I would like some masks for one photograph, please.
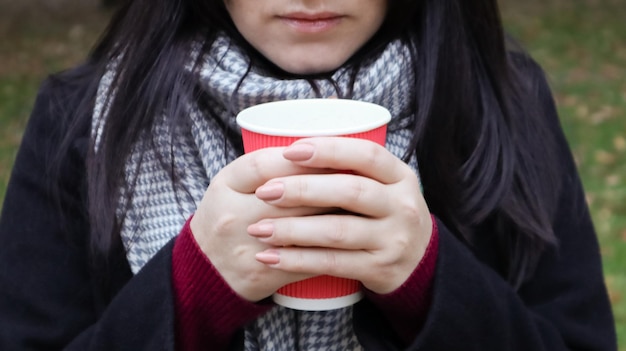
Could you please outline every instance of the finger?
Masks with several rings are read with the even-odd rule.
[[[390,192],[385,190],[386,186],[372,179],[358,175],[333,173],[321,175],[299,175],[274,179],[258,188],[255,193],[258,198],[276,206],[285,207],[309,206],[316,207],[335,207],[368,216],[380,217],[388,214],[391,207],[389,199]]]
[[[350,170],[354,172],[377,180],[386,184],[391,184],[397,182],[406,177],[409,169],[405,163],[390,153],[382,146],[367,140],[352,138],[330,137],[314,138],[301,139],[283,150],[283,156],[287,159],[293,161],[302,166],[320,168],[330,168],[338,170]]]
[[[264,219],[248,227],[248,233],[268,245],[280,247],[288,246],[309,247],[321,247],[348,250],[375,250],[380,248],[383,232],[376,221],[362,217],[346,214],[328,214],[328,215],[271,219]]]
[[[244,217],[249,219],[248,223],[266,219],[283,218],[281,217],[292,218],[305,217],[325,214],[336,211],[336,208],[327,208],[316,206],[280,207],[260,201],[252,195],[245,195],[247,198],[241,201],[237,211],[231,211],[236,217]],[[232,201],[236,201],[233,197]]]
[[[243,155],[226,166],[213,180],[217,182],[223,181],[230,188],[238,192],[247,194],[252,193],[262,184],[273,178],[295,174],[316,173],[330,172],[317,168],[312,168],[296,164],[284,158],[282,155],[284,148],[280,147],[262,149]]]
[[[226,186],[218,186],[217,182],[212,182],[205,193],[202,201],[198,206],[195,216],[199,218],[206,217],[205,223],[222,223],[226,225],[236,225],[236,223],[242,222],[246,225],[256,222],[264,218],[290,217],[307,216],[328,213],[331,209],[309,206],[291,207],[289,208],[276,206],[263,201],[259,199],[253,194],[247,194],[238,192]],[[219,214],[225,219],[218,220],[214,217],[208,218],[210,214],[214,215]],[[225,203],[229,205],[224,206]]]
[[[372,261],[374,254],[364,250],[341,250],[321,248],[284,247],[282,248],[272,248],[259,253],[256,256],[257,260],[275,269],[279,269],[286,272],[301,274],[321,275],[323,274],[352,279],[361,280],[371,271],[368,267],[367,263]]]

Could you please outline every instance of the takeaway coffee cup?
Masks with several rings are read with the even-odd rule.
[[[240,112],[237,117],[237,123],[241,127],[244,150],[246,153],[268,147],[287,146],[299,139],[309,137],[337,136],[358,138],[371,140],[381,145],[385,144],[387,124],[391,117],[389,111],[384,107],[371,103],[345,99],[300,99],[265,103],[253,106]],[[295,309],[312,311],[337,309],[354,304],[362,298],[359,281],[323,275],[286,285],[278,290],[273,296],[273,300],[278,304]]]

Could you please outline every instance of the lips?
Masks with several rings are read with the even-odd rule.
[[[318,13],[307,13],[295,12],[279,16],[280,19],[289,26],[299,32],[306,33],[318,33],[330,30],[339,24],[345,16],[335,13],[328,12]]]

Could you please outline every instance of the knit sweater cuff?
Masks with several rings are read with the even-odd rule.
[[[404,284],[394,291],[388,294],[380,295],[374,293],[370,291],[366,291],[366,295],[383,313],[391,324],[393,328],[406,344],[410,343],[418,334],[426,318],[431,301],[432,295],[432,290],[438,253],[438,229],[434,215],[432,216],[432,234],[424,255],[422,259],[416,268]]]
[[[172,268],[173,287],[175,296],[177,349],[184,350],[193,350],[208,349],[217,350],[226,348],[237,329],[256,318],[270,309],[271,305],[255,304],[244,299],[238,295],[231,289],[201,250],[192,233],[189,219],[177,238],[173,249]]]

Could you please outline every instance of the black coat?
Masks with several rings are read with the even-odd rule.
[[[132,275],[122,249],[112,255],[107,266],[91,266],[88,245],[90,235],[85,206],[85,157],[89,143],[90,116],[80,116],[82,131],[61,159],[54,158],[59,136],[67,131],[68,112],[81,99],[86,90],[82,84],[57,82],[49,80],[40,91],[17,158],[7,192],[0,222],[0,350],[175,350],[175,312],[171,278],[172,242],[164,247],[136,276]],[[562,169],[562,189],[557,212],[553,220],[555,233],[560,243],[557,249],[547,251],[541,259],[535,275],[518,291],[514,290],[501,275],[495,247],[489,240],[480,241],[476,247],[469,248],[439,221],[439,250],[430,309],[423,327],[409,350],[512,350],[529,351],[550,350],[616,350],[614,323],[604,283],[598,244],[575,165],[560,126],[550,92],[539,68],[528,74],[539,86],[539,96],[548,111],[546,116],[559,149],[545,151],[557,153]],[[355,329],[365,349],[378,350],[391,343],[389,332],[375,308],[364,300],[355,307]],[[65,212],[59,212],[46,184],[50,166],[60,166],[62,171],[60,198]],[[484,238],[490,238],[490,227],[484,226]]]

